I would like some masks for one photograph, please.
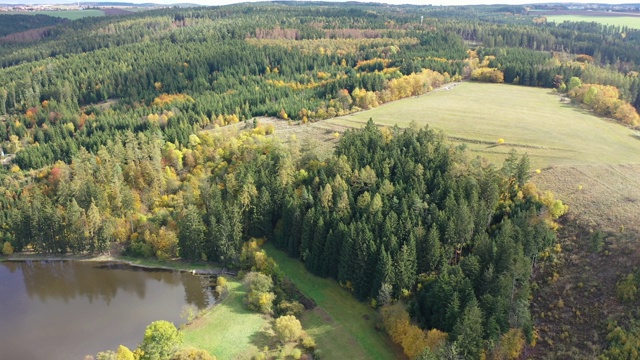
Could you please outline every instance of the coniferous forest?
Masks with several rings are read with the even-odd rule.
[[[118,245],[127,256],[214,262],[232,268],[241,266],[244,245],[251,238],[263,238],[302,263],[310,273],[336,280],[359,300],[381,309],[386,331],[410,358],[518,358],[523,343],[535,344],[536,334],[529,306],[532,296],[531,276],[540,262],[552,261],[557,251],[557,220],[568,208],[550,193],[540,191],[529,180],[531,172],[528,156],[512,153],[502,165],[471,158],[462,147],[450,145],[444,134],[428,128],[377,127],[371,120],[363,129],[345,131],[329,157],[318,157],[293,137],[283,142],[257,117],[276,117],[284,121],[306,123],[369,109],[398,99],[420,95],[450,82],[470,80],[552,88],[599,114],[628,126],[638,125],[640,104],[640,31],[591,23],[539,23],[516,19],[497,15],[508,11],[500,7],[432,7],[280,2],[218,7],[151,10],[124,16],[58,21],[39,17],[23,27],[1,27],[0,36],[47,26],[37,39],[14,38],[0,43],[0,144],[4,155],[0,178],[0,238],[5,253],[28,251],[59,254],[101,254]],[[441,340],[434,341],[421,330],[442,332]],[[412,340],[401,334],[417,329],[420,334]],[[404,316],[410,317],[410,324],[398,325]]]

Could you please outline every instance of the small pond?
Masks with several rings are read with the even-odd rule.
[[[184,322],[179,315],[186,304],[204,308],[214,301],[212,292],[208,289],[209,277],[196,275],[186,272],[143,269],[117,263],[105,263],[70,261],[31,261],[27,262],[0,262],[0,345],[2,360],[36,360],[43,359],[60,360],[83,359],[85,355],[95,355],[98,351],[114,350],[122,343],[133,350],[142,339],[147,325],[156,320],[168,320],[177,325]]]

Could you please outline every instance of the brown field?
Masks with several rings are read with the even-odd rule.
[[[570,205],[570,212],[575,214],[582,223],[587,226],[611,232],[633,232],[640,233],[640,174],[640,163],[631,165],[596,165],[554,166],[543,170],[541,174],[533,176],[533,180],[540,188],[552,190],[564,202]]]

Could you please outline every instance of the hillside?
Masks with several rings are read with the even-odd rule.
[[[607,338],[608,320],[619,320],[622,329],[632,325],[619,315],[636,308],[638,282],[631,268],[604,267],[610,255],[623,264],[634,264],[640,198],[638,178],[640,140],[632,129],[640,123],[640,31],[590,23],[543,23],[523,14],[524,6],[445,7],[284,1],[214,7],[152,9],[119,16],[88,17],[10,35],[11,43],[0,46],[0,239],[3,253],[24,252],[84,255],[118,250],[128,257],[213,263],[240,276],[229,283],[230,296],[187,335],[189,343],[223,357],[318,357],[389,358],[403,355],[410,359],[454,358],[499,360],[532,354],[563,358],[555,346],[577,346],[591,330],[599,354],[625,346]],[[582,310],[596,311],[595,304],[611,307],[610,317],[601,316],[584,332],[577,331]],[[236,330],[210,336],[219,323]],[[588,274],[592,281],[575,283],[579,274]],[[224,293],[224,284],[215,284],[215,292]]]
[[[529,351],[532,355],[558,359],[573,358],[578,359],[604,351],[608,323],[613,320],[626,320],[625,312],[631,311],[615,297],[615,285],[621,275],[635,268],[640,257],[637,235],[640,231],[637,220],[640,216],[640,158],[640,140],[635,131],[594,115],[554,94],[544,90],[505,85],[463,83],[418,97],[401,100],[370,110],[314,124],[310,130],[319,134],[351,128],[360,128],[370,118],[382,126],[428,126],[441,130],[456,143],[467,145],[470,157],[479,156],[498,161],[504,159],[511,149],[529,154],[533,165],[541,170],[539,174],[532,171],[532,180],[542,189],[552,191],[570,207],[560,238],[565,253],[554,266],[540,269],[536,281],[544,282],[555,273],[560,277],[536,295],[533,305],[542,343]],[[588,319],[555,308],[558,299],[564,299],[566,307],[587,315]],[[597,231],[603,231],[602,249],[594,252],[592,238]],[[588,282],[590,290],[577,294],[574,286]],[[505,137],[505,143],[497,146],[497,137]],[[404,116],[400,121],[397,116],[400,111]]]
[[[533,169],[541,169],[540,175],[533,173],[533,179],[541,188],[551,190],[570,205],[571,212],[580,216],[589,224],[613,231],[623,226],[637,230],[637,217],[640,213],[640,193],[635,174],[639,167],[640,140],[636,131],[597,116],[546,90],[516,86],[473,83],[462,83],[454,86],[449,85],[432,93],[383,105],[377,108],[321,122],[317,126],[361,127],[371,118],[378,125],[407,127],[414,123],[417,127],[428,126],[444,132],[454,143],[464,144],[471,157],[480,156],[495,162],[502,162],[511,150],[528,154]],[[497,144],[500,138],[506,141],[502,144]],[[404,116],[398,120],[400,111]]]

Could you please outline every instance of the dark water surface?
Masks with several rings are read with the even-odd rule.
[[[87,355],[110,349],[114,350],[122,343],[133,350],[142,339],[147,325],[156,320],[169,320],[177,325],[183,322],[179,317],[183,306],[189,303],[203,309],[214,299],[205,287],[207,278],[181,272],[144,270],[114,263],[95,263],[66,261],[0,262],[0,359],[5,360],[64,360],[83,359]]]

